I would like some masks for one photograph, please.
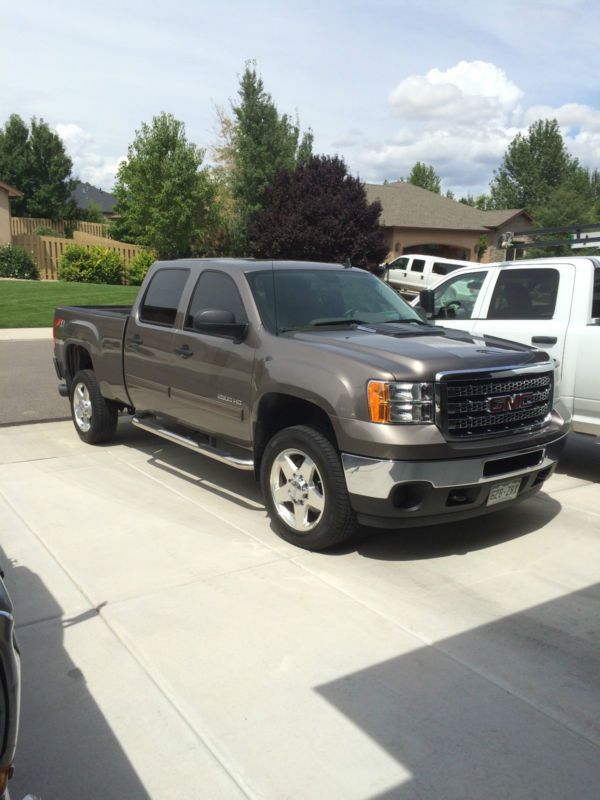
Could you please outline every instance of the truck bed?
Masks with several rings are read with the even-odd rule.
[[[92,313],[94,315],[128,317],[133,306],[89,305],[82,305],[80,306],[59,306],[56,311],[67,311],[71,312],[81,310]]]
[[[123,348],[128,319],[133,306],[103,305],[90,305],[88,306],[57,306],[55,313],[54,327],[55,333],[55,354],[60,372],[69,384],[76,370],[81,367],[86,368],[85,361],[69,359],[66,352],[66,343],[78,349],[74,352],[84,352],[88,354],[99,382],[102,393],[105,397],[125,404],[129,403],[123,375]]]

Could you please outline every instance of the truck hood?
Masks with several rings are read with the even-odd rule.
[[[408,323],[390,323],[372,324],[368,323],[353,327],[303,330],[285,334],[292,339],[354,361],[389,371],[396,380],[433,380],[436,374],[443,371],[508,368],[532,365],[552,360],[546,353],[518,343],[487,335],[473,335],[468,332],[436,326],[419,326]]]

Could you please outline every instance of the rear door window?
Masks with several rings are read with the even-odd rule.
[[[594,272],[593,292],[592,307],[592,318],[600,318],[600,267],[596,265]]]
[[[415,259],[412,263],[411,268],[411,272],[416,272],[421,273],[424,271],[425,263],[424,259]]]
[[[559,281],[559,271],[552,268],[539,268],[508,269],[501,271],[495,286],[488,313],[488,319],[549,320],[553,318],[557,300]]]
[[[158,270],[152,278],[146,292],[140,308],[140,322],[170,327],[174,326],[177,311],[190,271],[186,269],[174,269],[168,268]]]

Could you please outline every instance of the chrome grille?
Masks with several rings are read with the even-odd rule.
[[[532,373],[506,377],[490,378],[489,374],[481,379],[465,376],[452,375],[442,379],[440,386],[440,401],[442,428],[448,438],[476,438],[511,434],[543,427],[549,423],[553,396],[553,372]]]

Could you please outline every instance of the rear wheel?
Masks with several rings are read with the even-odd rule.
[[[75,376],[71,384],[70,396],[71,412],[75,428],[81,439],[87,443],[96,444],[110,440],[114,436],[118,419],[118,406],[113,402],[105,399],[102,395],[95,374],[92,370],[80,370]]]
[[[355,514],[351,506],[344,475],[337,450],[325,435],[310,426],[295,426],[283,430],[276,434],[266,447],[261,466],[261,483],[266,505],[276,532],[285,540],[305,549],[321,550],[348,539],[355,531],[357,526]]]

